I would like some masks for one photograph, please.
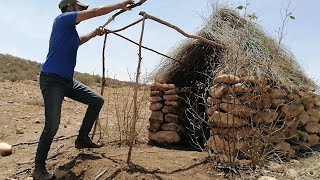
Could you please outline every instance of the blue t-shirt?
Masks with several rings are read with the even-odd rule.
[[[49,73],[53,73],[69,79],[73,79],[74,70],[76,63],[77,51],[80,44],[80,39],[78,34],[76,30],[76,19],[79,12],[67,12],[58,16],[54,21],[50,38],[49,45],[49,51],[47,55],[46,60],[42,67],[42,72]]]

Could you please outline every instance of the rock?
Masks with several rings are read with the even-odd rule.
[[[314,122],[309,122],[309,124],[308,122],[304,128],[305,129],[307,133],[318,133],[320,128],[318,123]]]
[[[150,97],[149,98],[149,102],[153,103],[154,102],[159,102],[163,100],[163,98],[159,96],[152,96]]]
[[[251,92],[252,90],[252,89],[247,87],[245,84],[241,83],[238,83],[233,86],[233,91],[236,92],[242,93],[247,92]]]
[[[257,109],[261,109],[270,108],[272,105],[272,99],[270,97],[269,93],[264,93],[260,95],[255,95],[252,93],[244,93],[243,95],[239,97],[240,103],[241,101],[243,105],[253,108]]]
[[[256,96],[252,93],[245,93],[239,97],[239,102],[240,100],[241,104],[245,104],[243,105],[248,104],[249,104],[253,101],[255,101]]]
[[[277,144],[276,143],[275,149],[280,151],[283,152],[288,152],[290,148],[290,144],[286,142],[282,142]]]
[[[168,105],[164,106],[162,109],[162,111],[164,114],[173,113],[173,114],[177,113],[177,108],[172,106],[166,106]]]
[[[295,142],[299,141],[300,135],[300,131],[296,129],[298,128],[289,129],[291,128],[286,128],[284,132],[286,136],[286,140],[290,140],[290,142]]]
[[[280,110],[281,114],[279,114],[283,117],[295,117],[297,116],[304,111],[304,106],[301,104],[286,104],[280,108]]]
[[[165,101],[178,101],[179,100],[179,96],[175,94],[176,95],[164,95],[163,98]]]
[[[286,101],[284,100],[286,99],[272,99],[272,103],[271,107],[275,109],[281,106],[282,105],[284,105]]]
[[[218,134],[223,137],[226,137],[228,139],[233,139],[240,140],[251,137],[256,134],[259,133],[259,129],[258,129],[254,127],[245,127],[247,128],[233,129],[228,129],[216,128],[212,128],[210,132],[211,132],[212,135],[216,135]]]
[[[36,124],[40,124],[41,122],[41,120],[39,119],[37,119],[33,122]]]
[[[270,93],[270,97],[273,99],[281,99],[287,96],[287,92],[285,90],[281,89],[272,89]]]
[[[285,133],[281,132],[278,132],[274,134],[275,135],[270,136],[269,141],[269,143],[280,143],[285,141],[286,137]]]
[[[216,85],[214,86],[209,89],[209,94],[212,96],[210,97],[216,98],[220,98],[228,91],[228,87],[225,85]]]
[[[224,113],[217,111],[215,111],[213,115],[209,117],[209,121],[208,122],[210,127],[217,127],[224,128],[237,127],[247,125],[248,123],[246,120],[235,117],[233,115]]]
[[[176,88],[174,84],[163,84],[155,82],[157,83],[154,84],[150,87],[151,91],[164,91]]]
[[[242,80],[244,83],[250,83],[258,85],[266,86],[267,84],[267,79],[258,77],[259,76],[245,76],[247,77],[243,77]]]
[[[307,140],[308,143],[312,146],[318,143],[320,138],[318,138],[320,137],[315,134],[309,134]]]
[[[211,136],[205,145],[206,147],[211,149],[216,152],[223,153],[221,152],[226,153],[231,152],[233,153],[240,150],[244,150],[248,148],[249,146],[247,141],[229,141],[229,142],[220,136],[218,135],[213,135],[215,136]]]
[[[301,100],[299,95],[292,93],[293,94],[288,94],[287,97],[289,100],[297,102],[297,101]]]
[[[320,107],[320,96],[316,96],[316,98],[314,98],[314,104],[319,107]]]
[[[298,145],[301,150],[310,150],[311,145],[309,143],[305,142],[299,142]]]
[[[220,104],[222,101],[223,100],[215,98],[209,97],[208,96],[207,103],[207,104],[212,106],[213,105]]]
[[[176,107],[179,107],[180,103],[177,101],[165,101],[165,105]]]
[[[180,137],[177,132],[173,131],[160,131],[153,133],[149,132],[148,137],[150,141],[155,141],[161,143],[167,143],[172,144],[179,143],[180,141]]]
[[[303,110],[297,117],[297,119],[299,122],[299,126],[303,126],[309,122],[309,118],[310,118],[309,114]]]
[[[303,142],[307,142],[308,138],[308,136],[309,134],[303,131],[299,131],[299,139],[303,141]]]
[[[268,176],[262,176],[257,179],[258,180],[278,180],[276,178]]]
[[[179,132],[177,133],[183,132],[183,128],[180,126],[174,123],[165,123],[167,124],[163,124],[161,127],[162,130],[167,131],[172,131]]]
[[[308,108],[307,111],[308,114],[313,117],[317,119],[320,119],[320,110],[316,108]]]
[[[318,123],[319,121],[320,120],[314,117],[310,116],[309,118],[309,122],[313,122]]]
[[[159,96],[159,97],[163,96],[163,93],[159,91],[150,91],[150,96]]]
[[[179,88],[175,88],[173,89],[167,90],[163,93],[166,95],[172,95],[180,93],[179,92]]]
[[[165,122],[179,124],[179,122],[178,115],[169,113],[170,114],[166,114],[164,118]]]
[[[219,110],[219,105],[214,105],[214,106],[207,109],[207,112],[208,116],[212,116],[214,113],[214,112]]]
[[[219,107],[224,111],[236,116],[243,117],[249,117],[254,115],[256,111],[250,108],[244,106],[233,104],[221,103]]]
[[[19,127],[16,127],[16,134],[24,134],[24,132],[23,128]]]
[[[2,142],[0,144],[0,155],[3,156],[7,156],[12,154],[12,146],[6,143]]]
[[[150,104],[149,109],[152,111],[158,111],[162,109],[163,105],[163,104],[158,102],[154,102]]]
[[[231,95],[224,95],[222,98],[222,102],[231,104],[235,104],[240,105],[241,104],[239,100],[233,96]]]
[[[292,148],[290,148],[287,154],[287,155],[289,158],[293,158],[296,157],[296,151]],[[298,151],[297,150],[297,152],[298,152]]]
[[[151,115],[149,119],[150,122],[154,122],[163,123],[163,118],[164,120],[163,113],[160,111],[152,111]]]
[[[148,130],[152,132],[155,132],[161,129],[161,124],[156,122],[152,122],[154,123],[150,123]]]
[[[253,121],[257,124],[262,124],[267,123],[265,124],[270,124],[276,120],[277,120],[278,116],[278,113],[272,110],[265,109],[265,110],[258,111],[255,115],[254,114]]]
[[[237,76],[230,74],[221,74],[214,78],[214,82],[220,83],[233,84],[241,82],[241,78],[240,78]]]
[[[296,130],[298,127],[300,122],[295,118],[289,118],[285,119],[285,126],[287,129]]]

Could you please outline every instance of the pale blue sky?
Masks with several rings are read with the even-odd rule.
[[[57,7],[60,0],[51,0],[47,1],[41,0],[1,0],[0,13],[0,53],[9,54],[43,63],[47,54],[49,38],[53,19],[61,12]],[[320,48],[319,44],[320,40],[319,0],[292,0],[291,7],[296,18],[287,25],[285,30],[287,34],[285,37],[284,42],[295,55],[303,69],[309,76],[320,84]],[[236,7],[245,4],[245,0],[221,0],[217,1],[211,0],[149,0],[142,6],[132,11],[117,17],[116,21],[109,25],[108,28],[112,29],[121,27],[140,18],[138,14],[141,10],[176,25],[188,33],[193,34],[198,31],[203,23],[201,16],[207,16],[211,11],[210,3],[214,3],[228,4],[232,7]],[[138,56],[138,47],[130,43],[115,36],[111,35],[108,41],[106,54],[107,62],[107,67],[109,76],[122,80],[128,80],[129,78],[127,71],[133,76],[136,69]],[[278,28],[281,26],[281,17],[280,12],[287,4],[289,0],[248,0],[249,4],[249,13],[257,13],[259,23],[270,35],[276,37]],[[145,32],[144,45],[164,53],[168,53],[170,49],[186,38],[173,30],[151,21],[147,21]],[[101,70],[101,58],[103,37],[98,37],[80,47],[78,53],[78,62],[76,68],[77,71],[90,73],[100,74]],[[80,35],[89,31],[105,23],[111,14],[81,23],[77,27]],[[143,51],[143,72],[149,72],[157,66],[162,57],[147,51]],[[129,30],[121,33],[137,42],[139,39],[141,24],[139,24]],[[115,0],[81,0],[91,6],[88,8],[119,2]]]

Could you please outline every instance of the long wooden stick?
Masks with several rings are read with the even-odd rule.
[[[141,71],[142,52],[142,43],[144,31],[146,17],[144,16],[143,15],[142,27],[139,44],[139,56],[137,69],[136,76],[136,81],[135,86],[133,99],[134,101],[133,111],[134,110],[133,118],[133,122],[131,128],[130,143],[128,155],[127,162],[128,166],[129,165],[131,158],[132,149],[134,138],[135,140],[135,132],[138,115],[137,114],[137,100],[139,84],[139,79]]]
[[[141,11],[139,14],[139,15],[144,16],[148,19],[154,20],[155,21],[159,23],[167,26],[177,31],[181,34],[189,38],[191,38],[196,39],[201,41],[223,49],[226,47],[218,43],[211,40],[209,40],[200,36],[195,35],[191,35],[186,33],[182,30],[176,26],[158,18],[150,15],[145,12]]]
[[[137,24],[141,22],[142,20],[143,22],[143,18],[140,19],[122,28],[114,30],[109,30],[105,29],[106,34],[107,33],[110,33],[119,32],[124,30]]]
[[[107,36],[108,35],[106,32],[104,39],[103,47],[102,58],[102,76],[101,87],[101,91],[100,93],[103,97],[106,82],[105,73],[105,52]],[[99,124],[100,134],[100,140],[102,135],[101,131],[101,127],[99,119],[99,115],[97,119],[95,122],[93,131],[91,139],[93,139],[95,135],[96,131],[97,124]]]
[[[154,50],[145,46],[140,46],[145,49],[153,52],[160,55],[172,60],[182,64],[184,64],[184,63],[173,58],[164,54]],[[139,43],[136,42],[122,35],[117,33],[110,30],[105,29],[107,30],[106,31],[113,34],[126,40],[138,46],[139,46]]]

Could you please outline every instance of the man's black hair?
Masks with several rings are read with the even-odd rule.
[[[64,6],[61,10],[62,13],[68,12],[67,11],[68,6]]]

